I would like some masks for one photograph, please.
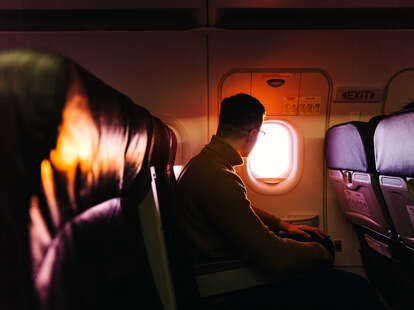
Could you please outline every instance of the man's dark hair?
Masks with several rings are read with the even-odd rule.
[[[247,94],[240,93],[240,94],[225,98],[221,103],[221,107],[217,134],[223,136],[240,136],[242,133],[251,129],[258,129],[262,123],[265,110],[264,106],[255,98]]]

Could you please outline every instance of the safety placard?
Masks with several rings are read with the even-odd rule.
[[[297,115],[298,109],[298,96],[285,96],[287,97],[283,97],[283,104],[282,111],[282,115]]]
[[[349,190],[344,190],[347,202],[348,202],[348,206],[352,209],[366,213],[369,213],[368,205],[364,196],[362,193]]]
[[[406,205],[407,210],[409,217],[410,220],[413,227],[414,227],[414,206],[410,205]]]
[[[299,108],[299,114],[302,115],[319,115],[321,112],[321,107],[322,97],[320,96],[302,96],[300,97]]]

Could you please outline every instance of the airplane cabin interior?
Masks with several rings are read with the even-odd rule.
[[[194,265],[180,244],[170,215],[178,180],[190,159],[197,155],[216,133],[222,99],[241,93],[248,94],[262,102],[266,112],[257,143],[242,165],[235,168],[245,186],[251,204],[289,223],[316,227],[329,235],[334,249],[333,267],[360,275],[372,285],[387,310],[413,309],[414,269],[414,19],[414,0],[317,1],[284,0],[278,1],[221,0],[139,1],[122,0],[80,1],[23,0],[0,2],[0,91],[2,164],[0,223],[0,309],[155,309],[174,310],[197,309],[245,309],[235,305],[224,308],[203,302],[273,282],[276,277],[235,258]],[[344,291],[344,298],[354,298]]]

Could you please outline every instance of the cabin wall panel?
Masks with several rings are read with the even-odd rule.
[[[4,1],[0,3],[0,9],[18,10],[21,9],[27,10],[40,9],[106,9],[151,8],[205,8],[205,0],[178,0],[173,1],[167,0],[138,1],[134,0],[95,0],[91,1],[73,0],[69,1],[61,0],[56,1],[56,0],[19,0],[15,1]]]
[[[376,9],[381,8],[405,8],[414,6],[413,0],[400,0],[396,1],[382,0],[349,0],[345,1],[329,0],[315,0],[311,1],[307,0],[263,0],[259,1],[255,0],[209,0],[209,11],[208,16],[210,25],[216,25],[218,20],[220,19],[220,9],[228,9],[232,8],[239,9],[241,8],[246,9],[268,8],[273,9],[320,9],[332,8],[337,9],[343,8],[352,9],[359,9],[372,8]]]
[[[187,161],[205,144],[207,135],[207,106],[205,36],[198,32],[147,32],[71,32],[19,33],[0,33],[0,49],[31,47],[55,51],[74,60],[114,88],[127,95],[137,104],[142,106],[174,127],[180,132],[182,144],[183,161]]]
[[[259,2],[255,0],[210,0],[210,5],[211,9],[220,8],[364,8],[371,7],[369,8],[380,7],[406,7],[413,6],[412,0],[398,0],[394,1],[384,0],[349,0],[345,1],[327,0],[315,0],[311,1],[305,0],[263,0]]]

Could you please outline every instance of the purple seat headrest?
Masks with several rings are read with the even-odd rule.
[[[373,133],[375,129],[375,123],[371,122],[350,122],[336,125],[328,129],[325,139],[325,153],[328,169],[336,169],[357,171],[364,172],[373,172],[375,166],[373,152]]]
[[[382,119],[379,123],[375,132],[374,142],[376,165],[376,169],[378,173],[388,175],[412,177],[414,176],[414,110],[409,109],[391,115]]]

